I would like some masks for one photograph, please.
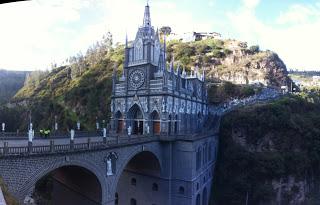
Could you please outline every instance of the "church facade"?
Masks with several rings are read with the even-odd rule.
[[[125,46],[125,55],[123,71],[119,78],[115,69],[113,76],[113,89],[111,99],[111,132],[121,137],[125,137],[129,135],[160,136],[154,149],[159,151],[158,157],[151,157],[150,153],[144,150],[152,145],[141,144],[142,154],[138,157],[134,157],[127,165],[120,177],[115,195],[115,204],[148,205],[208,205],[213,178],[213,173],[217,150],[217,137],[213,134],[204,133],[205,127],[204,123],[208,124],[208,109],[207,92],[204,73],[196,67],[192,72],[188,73],[172,62],[167,65],[166,60],[166,40],[161,43],[158,30],[151,26],[150,9],[147,4],[144,14],[143,25],[139,27],[135,38],[130,45],[126,39]]]
[[[167,66],[166,59],[166,42],[160,43],[159,32],[151,24],[150,9],[148,4],[145,9],[143,24],[138,30],[135,38],[129,46],[127,39],[125,45],[125,56],[123,72],[120,78],[118,78],[115,71],[113,77],[113,88],[111,106],[112,119],[111,122],[113,132],[121,134],[146,135],[172,135],[193,133],[200,130],[205,120],[208,113],[207,98],[207,91],[205,85],[205,79],[204,72],[197,67],[189,74],[178,66],[174,67],[174,62]]]

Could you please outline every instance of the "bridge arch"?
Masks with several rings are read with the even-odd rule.
[[[28,179],[20,189],[20,193],[19,194],[21,199],[23,199],[27,196],[32,194],[34,192],[37,182],[46,176],[54,171],[64,167],[76,167],[81,168],[88,171],[90,173],[95,176],[100,185],[101,195],[101,204],[105,204],[107,200],[107,195],[106,197],[107,189],[107,184],[106,179],[103,174],[102,172],[101,174],[100,168],[94,164],[85,160],[61,160],[61,159],[45,165],[41,167],[36,171],[30,175]]]
[[[121,159],[121,163],[117,166],[117,172],[113,181],[112,187],[110,191],[111,191],[113,198],[114,196],[114,201],[118,201],[119,204],[123,204],[121,197],[123,197],[123,194],[119,193],[118,191],[120,181],[124,178],[122,174],[125,172],[128,167],[129,164],[130,167],[130,163],[139,166],[142,164],[135,164],[138,162],[142,162],[142,159],[145,165],[151,163],[151,166],[156,168],[153,173],[149,172],[144,174],[149,174],[155,176],[160,176],[162,171],[162,163],[161,159],[160,150],[156,149],[153,148],[155,147],[147,147],[143,148],[142,150],[140,146],[139,147],[134,149],[128,154]],[[140,178],[132,177],[128,178],[127,176],[127,180],[129,184],[128,186],[135,186],[131,183],[134,179],[137,189],[140,185],[141,188],[141,180],[138,179]],[[147,189],[152,192],[152,189],[153,183],[150,183],[150,187],[148,183]],[[141,198],[138,198],[132,197],[136,199],[138,204],[140,204]],[[145,170],[144,167],[137,167],[137,169]],[[149,161],[147,162],[149,163],[145,163],[145,160]],[[130,204],[130,201],[129,202],[126,204]],[[128,200],[130,200],[131,199],[129,197]],[[161,187],[158,188],[161,189]]]

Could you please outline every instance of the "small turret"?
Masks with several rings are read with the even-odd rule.
[[[184,78],[186,77],[186,73],[185,68],[183,68],[182,75],[183,79]]]
[[[116,80],[117,76],[117,65],[115,64],[114,66],[112,78],[112,84],[113,90],[112,88],[113,94],[115,94],[115,90],[116,84],[117,78]]]
[[[170,72],[173,73],[174,73],[174,66],[173,59],[170,64]]]
[[[176,71],[177,69],[177,76],[181,77],[179,76],[181,75],[180,68],[180,64],[178,64],[177,67]]]
[[[206,69],[202,68],[202,81],[205,82],[205,70]]]
[[[126,32],[125,44],[125,48],[128,48],[128,37]]]

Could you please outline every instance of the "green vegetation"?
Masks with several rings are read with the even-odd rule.
[[[109,32],[103,38],[88,49],[85,55],[80,53],[65,60],[70,65],[58,67],[52,64],[52,71],[37,71],[30,73],[27,77],[23,87],[19,90],[8,107],[4,106],[0,106],[0,122],[7,122],[7,131],[26,130],[28,125],[30,112],[36,130],[45,129],[49,129],[53,130],[55,116],[59,125],[59,129],[67,130],[75,127],[77,121],[80,121],[82,129],[93,130],[95,127],[96,117],[100,123],[104,119],[107,123],[110,118],[110,99],[112,87],[112,72],[115,66],[118,68],[118,76],[122,69],[124,57],[124,46],[120,45],[112,46],[112,36]],[[233,51],[231,45],[236,44],[241,51],[251,56],[253,62],[257,62],[262,59],[267,58],[268,54],[264,52],[259,52],[254,54],[250,54],[250,50],[245,46],[233,40],[227,40],[208,39],[204,40],[186,43],[174,40],[167,43],[167,61],[170,62],[174,57],[174,61],[190,71],[192,67],[197,66],[207,68],[207,74],[209,78],[213,70],[217,71],[221,74],[225,73],[242,72],[243,67],[235,64],[227,65],[221,63],[226,56],[232,55]],[[236,86],[227,83],[221,86],[213,86],[209,92],[210,102],[215,103],[223,102],[232,97],[246,97],[259,91],[248,86]],[[20,122],[17,126],[16,122]]]
[[[305,201],[310,202],[316,200],[318,204],[314,188],[319,184],[320,149],[320,93],[311,96],[306,94],[291,96],[272,102],[250,106],[231,112],[223,118],[220,129],[220,142],[218,158],[213,187],[213,196],[215,204],[229,204],[227,205],[245,204],[247,193],[249,200],[249,204],[272,204],[276,199],[276,191],[273,187],[272,182],[282,179],[286,182],[289,176],[294,177],[296,180],[309,183],[312,179],[314,184],[306,184],[311,189],[307,194]],[[294,197],[298,191],[305,191],[295,186],[288,191],[283,190],[282,197],[282,204],[288,204]]]
[[[7,187],[3,181],[1,177],[0,178],[0,186],[2,191],[4,195],[5,200],[7,204],[8,205],[19,205],[18,201],[10,194],[7,188]]]
[[[257,94],[261,91],[261,87],[257,87],[252,85],[237,85],[230,82],[224,82],[221,84],[214,84],[209,87],[208,92],[209,103],[212,104],[219,104],[230,100],[233,98],[237,98],[239,99],[248,97]]]
[[[67,61],[71,62],[70,66],[54,67],[51,72],[32,72],[28,77],[23,88],[17,93],[13,100],[13,108],[1,107],[3,112],[0,115],[0,120],[8,123],[7,130],[12,131],[21,130],[25,130],[28,125],[30,110],[32,114],[32,119],[36,129],[49,128],[53,129],[55,116],[57,117],[60,129],[67,129],[74,128],[78,120],[82,123],[81,128],[89,130],[94,129],[96,118],[100,121],[109,119],[110,100],[110,96],[112,88],[112,72],[115,66],[122,68],[124,50],[123,45],[113,48],[109,46],[112,39],[104,39],[103,41],[90,48],[85,56],[78,54],[77,57],[72,57]],[[21,122],[18,127],[13,122]]]
[[[191,67],[195,67],[196,65],[207,66],[211,65],[213,62],[213,58],[223,58],[227,55],[231,54],[230,50],[224,47],[224,41],[215,39],[207,39],[205,40],[197,41],[184,43],[184,42],[173,40],[175,41],[169,41],[167,47],[167,61],[171,61],[173,56],[175,61],[180,63],[184,67],[189,71]]]

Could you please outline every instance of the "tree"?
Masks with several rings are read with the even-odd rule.
[[[253,53],[257,53],[261,50],[260,49],[258,45],[254,45],[250,47],[249,50]]]

